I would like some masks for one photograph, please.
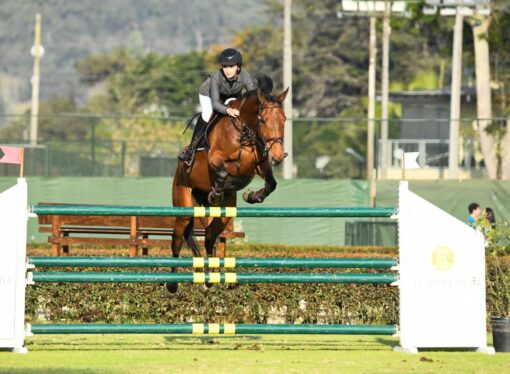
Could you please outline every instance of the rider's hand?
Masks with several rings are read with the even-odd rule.
[[[226,113],[227,111],[227,114],[234,118],[238,117],[240,113],[238,109],[232,108],[227,108]]]

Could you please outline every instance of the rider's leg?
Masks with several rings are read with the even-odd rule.
[[[203,95],[199,95],[199,100],[201,105],[202,113],[198,118],[194,129],[191,142],[184,150],[179,156],[181,160],[187,163],[191,163],[192,159],[201,137],[206,128],[206,126],[213,112],[212,102],[210,98]]]
[[[205,122],[208,122],[211,118],[213,111],[212,101],[210,97],[199,94],[199,100],[201,108],[202,118]]]

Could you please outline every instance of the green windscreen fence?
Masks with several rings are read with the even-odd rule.
[[[253,243],[310,244],[336,245],[351,244],[369,245],[373,244],[396,245],[395,221],[387,219],[295,218],[235,218],[235,228],[246,232],[246,240]],[[171,178],[87,177],[60,177],[56,178],[28,177],[29,204],[36,204],[41,202],[94,204],[171,206]],[[499,181],[477,181],[460,182],[442,181],[427,182],[419,181],[410,181],[410,189],[463,221],[467,219],[467,206],[472,202],[478,202],[483,208],[488,206],[494,209],[498,221],[510,221],[510,183]],[[369,205],[369,189],[366,181],[356,180],[336,180],[299,179],[289,181],[280,179],[276,191],[260,207],[361,207]],[[398,182],[377,182],[377,207],[392,207],[397,205]],[[29,222],[28,241],[47,242],[47,234],[38,233],[37,219],[31,218]],[[0,192],[16,183],[16,179],[11,177],[0,178]],[[254,190],[262,187],[263,181],[257,178],[249,187]],[[247,206],[238,194],[239,206]]]

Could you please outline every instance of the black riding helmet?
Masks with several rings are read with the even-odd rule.
[[[228,48],[221,52],[221,53],[218,58],[218,63],[223,66],[229,66],[236,65],[241,66],[242,64],[242,56],[240,52],[236,49],[232,48]]]

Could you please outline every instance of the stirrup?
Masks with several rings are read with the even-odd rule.
[[[191,145],[188,146],[188,147],[184,149],[178,157],[180,160],[184,162],[187,166],[191,166],[192,162],[193,162],[194,156],[195,151]]]

